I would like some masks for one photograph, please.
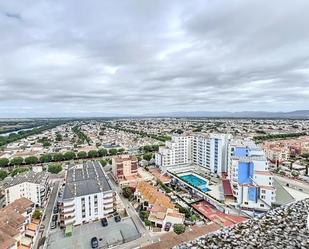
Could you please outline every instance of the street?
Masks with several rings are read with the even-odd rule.
[[[58,190],[60,182],[60,180],[56,180],[58,181],[55,181],[49,198],[48,203],[43,214],[43,218],[45,216],[44,220],[42,220],[41,225],[44,229],[42,233],[40,229],[38,236],[36,240],[33,248],[40,248],[41,245],[39,243],[40,239],[46,237],[49,231],[50,223],[51,218],[53,210],[53,207],[56,201],[57,197]]]
[[[124,245],[117,246],[117,248],[126,249],[135,248],[139,247],[144,244],[153,243],[159,241],[159,237],[154,237],[150,235],[149,231],[141,220],[138,214],[135,210],[134,208],[128,200],[118,193],[121,193],[121,188],[115,183],[114,179],[110,173],[108,173],[109,178],[112,185],[112,187],[118,194],[121,200],[124,204],[128,213],[132,219],[141,235],[141,238],[131,242],[123,244]]]

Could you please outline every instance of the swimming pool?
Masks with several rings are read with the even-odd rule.
[[[203,192],[205,192],[204,193],[209,191],[208,187],[207,189],[207,184],[206,180],[204,180],[192,174],[190,174],[186,175],[180,176],[180,178],[189,184],[197,188]]]

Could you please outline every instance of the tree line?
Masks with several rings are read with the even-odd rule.
[[[31,156],[24,158],[20,157],[16,157],[11,159],[5,158],[0,158],[0,167],[18,166],[23,165],[35,164],[40,163],[44,163],[55,162],[71,160],[76,159],[83,159],[101,157],[108,156],[112,156],[123,153],[124,149],[123,148],[117,149],[113,148],[108,150],[101,148],[103,149],[95,150],[91,150],[88,152],[82,151],[75,153],[77,152],[69,151],[64,153],[44,154],[39,157],[35,156]]]
[[[307,134],[306,132],[301,132],[299,133],[287,133],[275,134],[271,134],[258,136],[254,136],[253,139],[258,142],[260,142],[273,139],[277,139],[292,138],[308,135]]]
[[[65,123],[66,122],[61,121],[57,121],[37,128],[32,128],[34,129],[24,131],[20,131],[16,133],[12,133],[7,136],[0,136],[0,146],[2,146],[18,140],[26,138],[29,136],[36,135],[41,133],[44,131],[48,130]]]

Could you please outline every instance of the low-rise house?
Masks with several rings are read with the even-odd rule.
[[[136,190],[134,194],[137,201],[141,204],[143,208],[150,212],[148,219],[154,227],[163,228],[168,221],[172,224],[183,224],[185,218],[184,214],[178,212],[174,205],[171,201],[170,198],[163,193],[156,187],[147,182],[140,182],[137,186]]]
[[[35,236],[37,231],[34,231],[34,236],[28,236],[28,227],[31,221],[33,210],[34,212],[34,203],[29,200],[25,198],[21,198],[16,200],[8,205],[4,208],[0,209],[0,249],[14,248],[31,248],[34,242]]]

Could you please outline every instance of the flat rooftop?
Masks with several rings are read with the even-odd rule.
[[[101,192],[110,191],[111,187],[103,170],[99,162],[93,161],[89,161],[81,165],[76,165],[68,169],[67,174],[66,180],[66,184],[64,190],[63,199],[69,199],[75,197],[87,195]]]

